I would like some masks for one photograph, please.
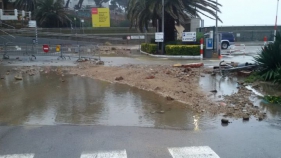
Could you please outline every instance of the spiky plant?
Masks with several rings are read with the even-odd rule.
[[[276,36],[276,41],[267,45],[263,48],[262,49],[260,54],[259,55],[253,59],[261,66],[259,73],[262,77],[264,79],[267,81],[269,81],[274,80],[276,75],[275,75],[278,68],[281,67],[281,36],[279,31]]]

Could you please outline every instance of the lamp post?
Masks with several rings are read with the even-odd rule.
[[[278,14],[279,4],[279,0],[277,0],[277,6],[276,17],[275,24],[274,37],[274,43],[276,39],[277,27],[277,22]]]
[[[76,32],[76,17],[74,17],[74,24],[75,34]]]
[[[216,53],[219,53],[219,40],[218,27],[218,22],[217,9],[216,11],[216,22],[215,37],[216,49]],[[216,0],[216,7],[218,7],[217,2],[218,4],[218,0]],[[219,55],[221,54],[217,54]]]
[[[164,14],[165,10],[164,9],[164,4],[165,6],[164,0],[162,0],[162,28],[163,36],[162,49],[162,54],[164,54],[164,44],[165,46],[164,41],[165,41],[164,34]]]

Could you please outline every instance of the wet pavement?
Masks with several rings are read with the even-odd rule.
[[[65,82],[60,81],[61,76],[51,72],[44,72],[37,73],[33,76],[25,75],[22,81],[14,80],[15,73],[12,66],[25,62],[25,66],[32,65],[49,66],[75,66],[75,60],[57,61],[50,57],[35,61],[20,61],[12,60],[10,64],[5,61],[0,66],[1,75],[6,77],[0,81],[0,155],[32,153],[37,157],[78,157],[85,152],[119,150],[126,150],[129,157],[171,157],[167,148],[172,147],[201,146],[209,146],[221,157],[248,157],[280,157],[279,149],[281,140],[281,106],[268,104],[257,96],[252,96],[251,100],[268,114],[264,121],[258,121],[253,118],[246,122],[241,119],[230,118],[231,123],[227,125],[220,124],[221,115],[216,116],[208,113],[198,114],[185,105],[177,102],[167,102],[165,98],[152,93],[116,83],[110,83],[78,76],[68,75],[64,77]],[[208,91],[216,89],[218,93],[209,96],[218,101],[225,95],[229,95],[237,92],[237,82],[241,78],[230,77],[222,78],[218,76],[213,77],[207,74],[198,81],[204,90]],[[134,55],[130,57],[109,57],[103,58],[107,66],[127,64],[171,64],[198,61],[188,61],[150,58],[143,55]],[[261,84],[258,90],[263,94],[281,95],[281,89],[276,89],[275,85]],[[255,52],[250,55],[238,55],[231,58],[223,58],[227,60],[235,59],[235,61],[248,61]],[[217,65],[219,61],[205,60],[207,66]],[[10,74],[5,76],[6,70],[11,70]]]

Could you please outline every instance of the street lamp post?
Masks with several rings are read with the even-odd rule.
[[[165,46],[164,41],[165,41],[164,34],[164,12],[165,14],[164,5],[165,5],[164,0],[162,0],[162,28],[163,36],[162,49],[162,54],[164,54],[164,44]]]
[[[277,6],[276,17],[275,24],[274,37],[274,43],[276,39],[277,27],[277,22],[278,14],[279,4],[279,0],[277,0]]]
[[[219,53],[219,40],[218,27],[218,22],[217,9],[216,11],[216,22],[215,37],[216,49],[216,53]],[[218,0],[216,0],[216,7],[218,7],[217,2],[218,4]],[[219,55],[221,54],[217,54]]]

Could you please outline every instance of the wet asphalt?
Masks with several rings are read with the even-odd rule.
[[[261,122],[252,117],[248,123],[238,119],[231,119],[231,123],[227,126],[220,124],[221,115],[215,116],[207,114],[198,114],[178,102],[167,102],[165,99],[154,94],[123,85],[115,84],[68,75],[65,83],[60,82],[56,74],[43,72],[32,76],[26,76],[23,81],[13,81],[13,73],[1,80],[0,95],[0,156],[33,153],[35,158],[63,157],[76,158],[86,153],[117,150],[125,150],[128,158],[133,157],[141,158],[148,157],[172,157],[167,148],[176,147],[209,146],[222,158],[252,157],[259,158],[267,157],[272,158],[280,157],[281,133],[281,106],[264,104],[261,99],[256,101],[268,114],[269,118]],[[107,66],[127,64],[167,64],[171,65],[177,63],[196,62],[198,61],[188,61],[150,58],[143,55],[135,54],[131,57],[102,57]],[[19,62],[15,60],[5,61],[0,65],[2,72],[20,65],[29,66],[33,65],[44,66],[63,66],[75,66],[75,59],[59,61],[52,57],[40,57],[35,61],[23,60]],[[199,81],[203,89],[219,89],[218,95],[227,95],[235,92],[237,79],[230,79],[212,78],[207,76]],[[256,55],[256,50],[260,47],[252,47],[247,55],[233,55],[222,59],[229,61],[247,61],[252,60],[252,56]],[[203,60],[206,66],[218,65],[219,60]],[[272,87],[265,87],[266,91],[271,94],[281,93],[272,89]],[[218,100],[218,96],[210,96]]]

